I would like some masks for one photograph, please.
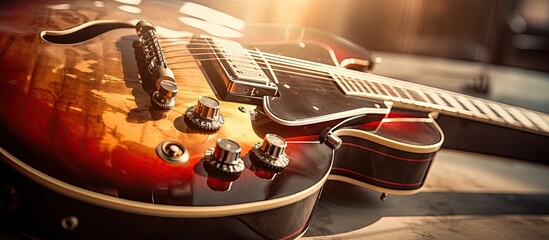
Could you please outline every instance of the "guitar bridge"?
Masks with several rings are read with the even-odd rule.
[[[237,42],[214,38],[203,38],[205,39],[195,40],[190,45],[197,45],[194,52],[202,53],[196,55],[200,61],[212,83],[223,99],[227,100],[245,102],[259,102],[265,96],[271,96],[273,97],[278,95],[278,89],[276,85],[272,83],[268,75],[262,69],[250,51]],[[218,74],[210,74],[214,72]]]

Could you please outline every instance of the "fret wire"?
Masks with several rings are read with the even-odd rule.
[[[358,83],[359,81],[361,85],[366,88],[368,92],[373,94],[374,93],[372,89],[363,81],[358,80]]]
[[[396,94],[398,98],[402,98],[402,96],[400,94],[393,86],[389,85],[388,85],[391,89],[392,92]]]
[[[396,98],[400,98],[400,96],[394,89],[391,85],[384,84],[385,89],[386,88],[390,95]]]
[[[370,82],[366,81],[365,83],[373,89],[376,94],[381,95],[382,95],[378,88],[371,83],[373,82]]]
[[[457,95],[456,99],[462,103],[468,110],[472,112],[474,116],[482,118],[487,118],[486,114],[482,113],[477,107],[475,107],[473,103],[468,100],[468,99],[461,95]]]
[[[492,120],[501,122],[503,120],[495,114],[485,103],[477,99],[472,99],[472,102]]]
[[[447,106],[443,100],[434,92],[426,92],[426,94],[429,94],[438,105],[443,106]]]
[[[390,92],[392,91],[404,101],[404,96],[394,86],[402,86],[405,88],[416,88],[420,90],[409,90],[415,91],[419,98],[414,94],[410,94],[404,90],[402,91],[413,100],[418,100],[423,103],[433,103],[437,102],[436,96],[438,98],[437,92],[441,93],[447,93],[447,91],[438,91],[434,88],[428,87],[424,87],[418,88],[419,85],[402,81],[374,75],[367,73],[359,73],[352,71],[344,70],[331,66],[325,66],[321,64],[312,64],[305,60],[289,62],[285,64],[290,64],[307,69],[318,71],[319,67],[322,74],[333,73],[341,73],[341,75],[355,78],[357,80],[352,80],[350,85],[344,81],[337,81],[339,85],[343,85],[347,84],[347,89],[365,92],[363,86],[367,88],[372,85],[371,93],[377,91],[380,97],[385,97],[396,96]],[[508,115],[506,120],[510,119],[521,122],[520,116],[511,112],[506,112],[503,108],[498,110],[498,107],[493,105],[487,105],[478,100],[470,103],[474,107],[466,106],[468,100],[464,101],[461,98],[459,102],[451,96],[440,98],[443,103],[438,102],[446,110],[453,106],[457,108],[462,108],[471,112],[478,110],[477,114],[482,111],[488,112],[487,117],[500,122],[506,113]],[[533,121],[531,115],[535,115],[528,112],[527,116],[537,125],[544,125],[543,129],[547,131],[547,123],[539,116]],[[270,59],[280,60],[277,62],[282,62],[281,59],[285,59],[286,62],[293,59],[287,57],[270,54]],[[359,80],[372,82],[370,85]],[[339,79],[332,77],[330,80]],[[383,85],[378,82],[388,83]],[[425,91],[433,91],[431,94]],[[489,110],[491,106],[494,110]],[[374,83],[378,84],[377,87]],[[509,115],[510,113],[514,115]]]
[[[392,96],[394,97],[395,96],[391,95],[389,91],[385,86],[387,86],[387,85],[382,83],[378,83],[378,84],[382,90],[386,93],[387,96]]]
[[[549,132],[549,125],[540,115],[540,114],[530,111],[522,111],[531,121],[535,123],[537,127],[547,132]]]
[[[355,90],[353,91],[360,92],[360,89],[356,86],[354,82],[350,80],[346,80],[345,78],[343,79],[347,81],[347,82],[352,88],[353,89]]]
[[[489,102],[487,105],[497,113],[498,113],[500,117],[504,119],[507,123],[514,124],[518,124],[518,122],[510,115],[499,105],[492,102]]]
[[[354,82],[352,83],[359,87],[360,91],[365,92],[366,92],[368,91],[361,86],[361,82],[353,79],[350,79],[348,80]]]
[[[371,82],[371,84],[375,86],[379,91],[381,95],[387,96],[388,95],[386,91],[382,89],[381,85],[379,83],[375,82]]]
[[[408,90],[409,89],[403,88],[402,87],[403,92],[408,96],[410,100],[414,101],[414,98],[413,97]]]
[[[358,73],[355,71],[345,70],[331,66],[326,65],[307,61],[298,59],[294,59],[287,57],[273,54],[265,53],[266,56],[271,59],[276,59],[280,63],[296,65],[302,65],[300,66],[306,69],[317,70],[317,72],[319,67],[321,72],[330,74],[341,73],[342,76],[354,76],[356,75],[359,79],[362,78],[373,83],[382,81],[386,83],[392,83],[390,84],[385,84],[390,86],[396,82],[400,86],[416,86],[416,85],[402,81],[397,80],[373,75],[372,74]],[[373,90],[377,92],[382,96],[390,96],[388,90],[384,90],[378,84],[377,86],[373,85]],[[348,83],[344,81],[339,81],[347,86],[346,87],[352,90],[353,86]],[[418,98],[416,97],[415,99],[424,102],[428,102],[424,99]],[[257,54],[258,51],[254,51],[250,50],[251,55]],[[366,76],[370,77],[370,79],[366,79]],[[409,99],[414,99],[411,95]],[[374,84],[369,84],[371,86]]]
[[[529,128],[535,128],[534,124],[525,116],[517,109],[513,107],[507,107],[507,109],[508,113],[509,113],[523,125]]]
[[[449,94],[445,93],[440,94],[440,96],[448,102],[453,107],[459,110],[466,110],[458,101]]]
[[[416,90],[422,98],[423,99],[425,100],[423,101],[429,104],[433,104],[433,102],[431,102],[431,101],[422,90],[418,89],[419,90]]]
[[[340,83],[340,86],[342,86],[348,90],[346,91],[352,91],[352,89],[345,80],[339,77],[338,75],[332,74],[332,78],[334,79],[338,79]]]
[[[341,84],[341,79],[335,75],[332,75],[332,77],[337,84],[338,82],[337,86],[341,88],[342,88],[342,89],[345,93],[347,91],[343,88],[346,86],[344,86],[342,82]]]
[[[428,98],[430,102],[434,105],[438,105],[437,104],[435,100],[431,95],[426,92],[423,92],[425,96],[426,97]]]
[[[416,101],[422,101],[418,93],[416,93],[418,92],[412,89],[407,89],[406,91],[408,92],[415,102]]]
[[[400,93],[402,97],[407,99],[412,100],[412,98],[405,90],[400,87],[395,86],[394,88]]]
[[[367,73],[363,73],[355,71],[349,70],[327,65],[309,61],[299,59],[295,59],[288,57],[269,53],[265,53],[265,57],[266,56],[271,59],[276,59],[280,63],[290,64],[295,66],[298,65],[304,68],[319,71],[318,68],[322,72],[329,75],[338,73],[338,74],[346,76],[356,76],[356,78],[363,79],[369,81],[373,81],[373,79],[379,82],[392,83],[387,85],[395,84],[396,83],[400,86],[417,86],[414,84],[402,81],[374,75]],[[251,55],[257,54],[258,51],[249,50]],[[215,47],[217,46],[207,43],[204,45],[209,45]],[[381,93],[379,89],[376,90]],[[368,77],[371,79],[366,79]]]

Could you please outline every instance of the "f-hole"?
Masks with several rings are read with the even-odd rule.
[[[91,39],[104,33],[115,29],[124,28],[134,28],[136,24],[132,24],[129,22],[116,21],[100,20],[91,21],[81,25],[66,30],[56,31],[42,31],[40,34],[41,38],[45,41],[56,44],[73,44],[85,41]]]

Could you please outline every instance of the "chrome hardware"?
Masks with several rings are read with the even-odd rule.
[[[228,139],[219,139],[216,144],[215,148],[211,148],[205,151],[204,160],[206,165],[211,166],[220,171],[226,174],[234,175],[238,174],[244,170],[245,166],[243,161],[240,157],[241,149],[238,143]]]
[[[232,77],[236,80],[238,80],[250,82],[254,82],[260,84],[269,84],[270,82],[269,78],[264,74],[261,68],[248,51],[242,45],[237,42],[214,38],[212,38],[213,43],[218,47],[217,53],[222,56],[222,59],[227,59],[224,66],[226,66],[230,73]]]
[[[189,160],[189,154],[185,147],[181,144],[177,142],[173,141],[165,141],[161,143],[160,143],[157,148],[157,154],[165,161],[171,163],[183,163]]]
[[[253,156],[267,167],[278,171],[284,169],[289,163],[289,159],[285,152],[287,145],[286,141],[281,137],[277,135],[273,134],[266,134],[264,138],[262,143],[257,143],[254,145],[252,150]]]
[[[380,198],[381,201],[385,201],[387,198],[388,194],[386,193],[381,193]]]
[[[175,96],[177,95],[178,89],[177,85],[173,81],[165,80],[161,80],[159,84],[159,90],[154,92],[151,99],[152,104],[157,107],[163,109],[172,109],[175,103]]]
[[[370,72],[374,70],[375,66],[381,62],[381,58],[371,55],[369,59],[367,60],[352,58],[345,59],[339,64],[344,68],[353,70],[366,72]]]
[[[341,124],[351,120],[352,119],[347,119],[342,122],[335,127],[333,128],[327,128],[322,131],[319,137],[320,143],[325,144],[329,147],[335,151],[336,150],[340,148],[343,143],[342,139],[337,136],[333,133],[334,130],[338,128]],[[356,116],[352,118],[356,118],[359,116]]]
[[[211,120],[215,120],[219,118],[220,114],[219,115],[220,104],[218,101],[210,97],[204,96],[200,97],[199,98],[197,104],[193,111],[195,115],[204,119]]]
[[[78,226],[79,222],[78,218],[74,216],[67,216],[61,220],[61,225],[64,229],[69,230],[74,230]]]
[[[219,71],[223,79],[224,87],[218,91],[225,93],[231,97],[260,100],[265,96],[269,96],[274,97],[278,95],[278,88],[276,84],[272,83],[269,77],[262,69],[249,50],[243,47],[240,43],[228,40],[213,38],[206,39],[210,48],[206,53],[212,53],[218,61],[215,70]],[[202,57],[211,58],[211,55],[207,54]]]
[[[328,133],[326,137],[325,138],[325,144],[334,150],[336,150],[340,148],[343,142],[341,138],[332,133]]]
[[[196,105],[191,106],[186,110],[185,115],[186,119],[187,119],[197,127],[201,128],[205,130],[210,130],[210,131],[219,129],[224,123],[224,117],[219,113],[220,109],[220,103],[216,99],[206,96],[198,97],[198,101]]]
[[[168,66],[162,49],[161,47],[153,24],[147,21],[141,21],[136,24],[136,29],[146,62],[148,63],[148,70],[155,82],[155,86],[158,91],[154,93],[151,100],[154,105],[163,109],[170,109],[173,107],[175,99],[170,97],[166,99],[162,92],[171,92],[170,94],[164,93],[165,94],[176,96],[173,92],[174,85],[177,92],[177,87],[175,83],[174,73]],[[172,86],[168,87],[169,91],[167,91],[164,81],[169,81],[173,82]],[[169,104],[163,103],[165,102],[169,102]]]

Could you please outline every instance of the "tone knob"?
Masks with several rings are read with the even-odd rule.
[[[243,171],[245,167],[243,161],[240,157],[241,149],[238,143],[228,139],[219,139],[216,144],[215,148],[211,148],[206,151],[204,159],[207,165],[214,167],[224,173],[229,174],[237,174]]]
[[[201,128],[205,130],[216,130],[220,128],[223,124],[224,120],[223,116],[219,113],[220,109],[220,103],[215,99],[207,96],[203,96],[198,98],[197,104],[188,108],[184,116],[190,121],[197,127]]]
[[[198,101],[196,106],[193,111],[196,116],[202,118],[202,119],[213,120],[217,120],[220,116],[219,112],[220,108],[220,104],[217,100],[210,97],[204,96],[198,98]]]
[[[267,167],[271,169],[277,170],[281,170],[285,168],[289,163],[289,159],[286,154],[285,150],[287,146],[287,142],[281,137],[275,134],[266,134],[264,138],[262,143],[255,144],[252,150],[253,156]]]
[[[169,110],[167,109],[172,109],[175,104],[175,96],[177,95],[178,89],[178,88],[175,82],[168,80],[164,80],[160,81],[158,88],[159,87],[158,91],[155,91],[152,96],[151,101],[154,106],[159,108]]]

